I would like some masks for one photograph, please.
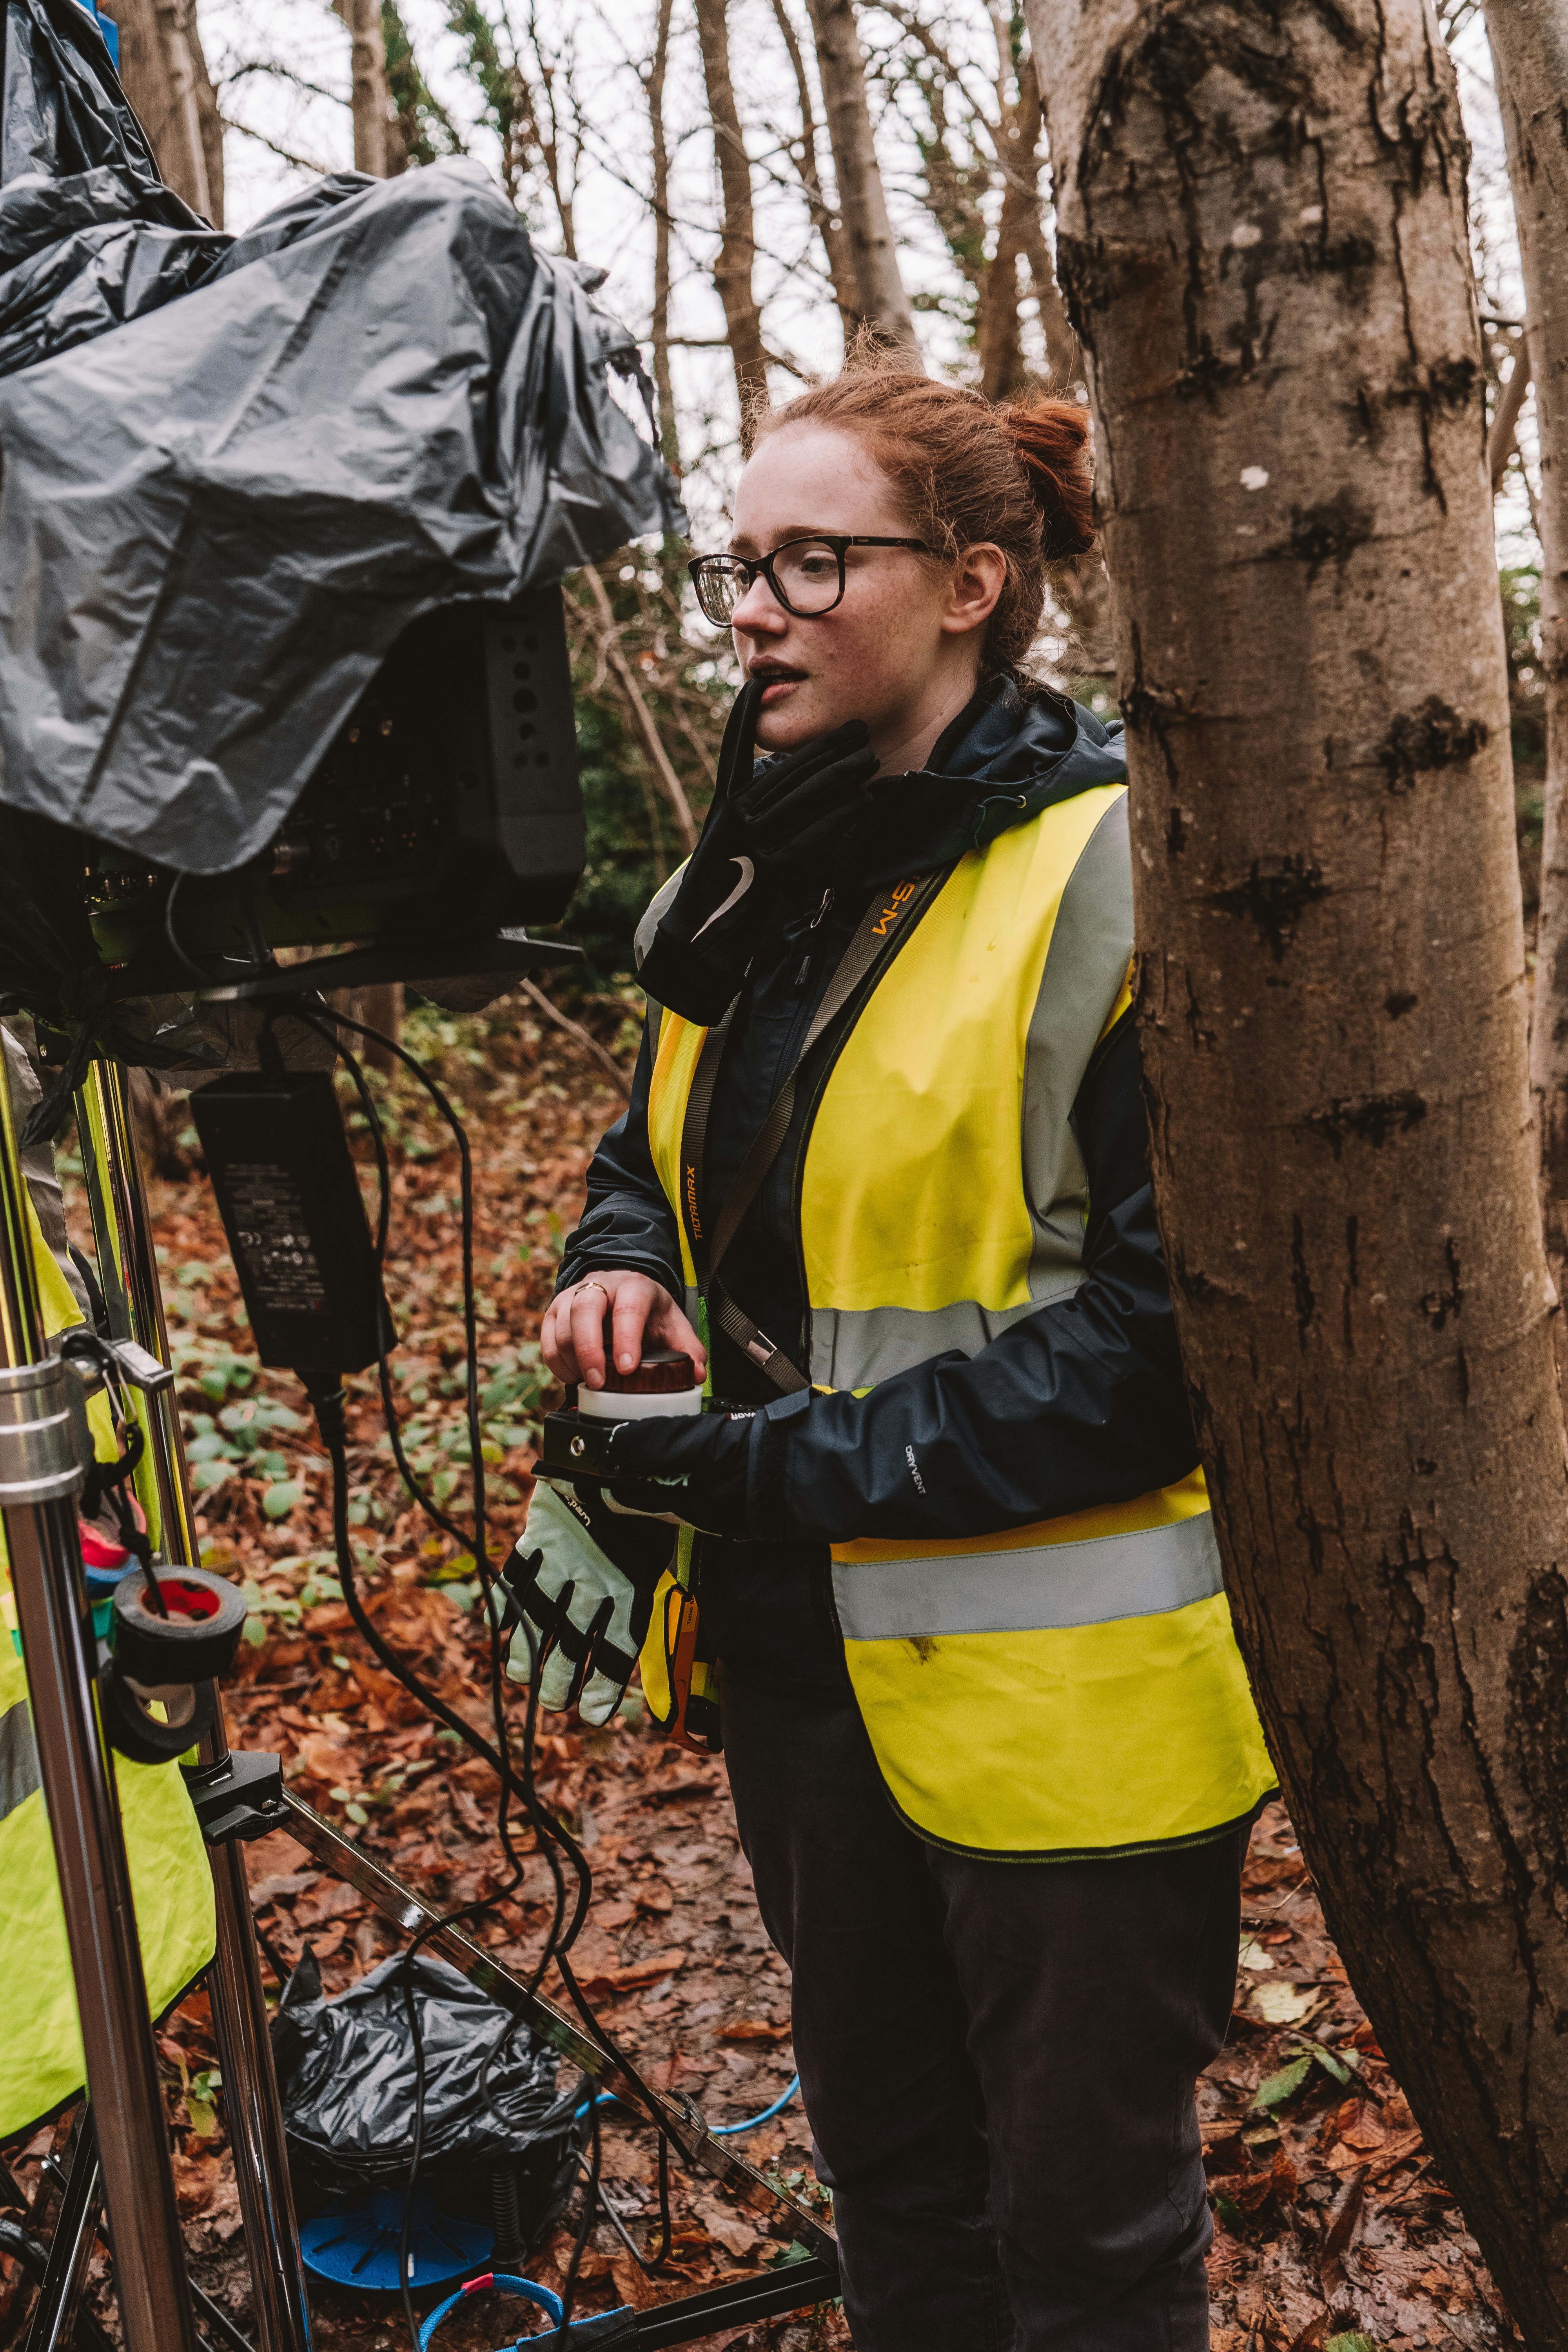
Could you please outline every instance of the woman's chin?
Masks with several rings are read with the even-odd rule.
[[[807,682],[788,682],[770,688],[757,717],[756,741],[759,749],[768,752],[784,752],[801,746],[836,722],[822,717]]]

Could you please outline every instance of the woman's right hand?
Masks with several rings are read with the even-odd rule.
[[[645,1275],[622,1268],[592,1274],[556,1296],[545,1312],[541,1329],[542,1353],[550,1370],[564,1383],[603,1388],[605,1366],[603,1328],[606,1312],[613,1311],[612,1345],[616,1368],[623,1373],[637,1370],[646,1343],[689,1354],[700,1381],[706,1371],[706,1355],[696,1331],[666,1289]]]

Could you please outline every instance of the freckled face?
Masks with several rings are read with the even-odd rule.
[[[945,707],[956,690],[958,709],[972,690],[979,656],[973,622],[953,631],[952,572],[903,548],[847,550],[845,596],[832,613],[804,619],[788,613],[761,577],[752,583],[732,618],[737,655],[747,676],[772,678],[763,698],[757,741],[765,751],[786,751],[854,718],[865,720],[874,748],[883,752],[912,737],[936,688]],[[784,426],[763,439],[742,475],[734,509],[732,551],[754,558],[814,531],[882,538],[915,535],[891,485],[857,436],[830,427],[806,424]]]

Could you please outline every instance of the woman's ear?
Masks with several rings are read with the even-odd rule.
[[[994,543],[978,543],[964,550],[954,563],[940,626],[944,633],[962,636],[983,627],[992,616],[1007,579],[1007,558]]]

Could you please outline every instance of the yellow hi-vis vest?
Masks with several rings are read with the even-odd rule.
[[[814,1386],[858,1391],[954,1348],[973,1355],[1013,1323],[1069,1296],[1080,1285],[1089,1192],[1069,1115],[1095,1045],[1130,1005],[1131,874],[1124,786],[1100,784],[1050,807],[961,859],[896,948],[834,1060],[807,1132],[799,1200]],[[832,1546],[833,1590],[849,1677],[890,1798],[927,1840],[997,1859],[1068,1858],[1203,1843],[1245,1819],[1275,1782],[1232,1629],[1202,1471],[1169,1488],[1032,1526],[955,1540],[858,1540]],[[680,1228],[688,1284],[695,1279],[679,1206],[684,1112],[705,1031],[666,1012],[660,1023],[648,1110],[651,1154]]]
[[[0,1533],[0,2142],[10,2139],[80,2092],[85,2068],[68,1938],[40,1776],[14,1602]],[[112,1760],[151,2011],[158,2017],[212,1959],[216,1942],[215,1896],[205,1843],[185,1786],[175,1763],[142,1767],[115,1754]],[[47,1245],[29,1201],[28,1213],[45,1328],[52,1334],[83,1318]],[[116,1450],[104,1401],[96,1398],[88,1408],[100,1457],[111,1458]]]

